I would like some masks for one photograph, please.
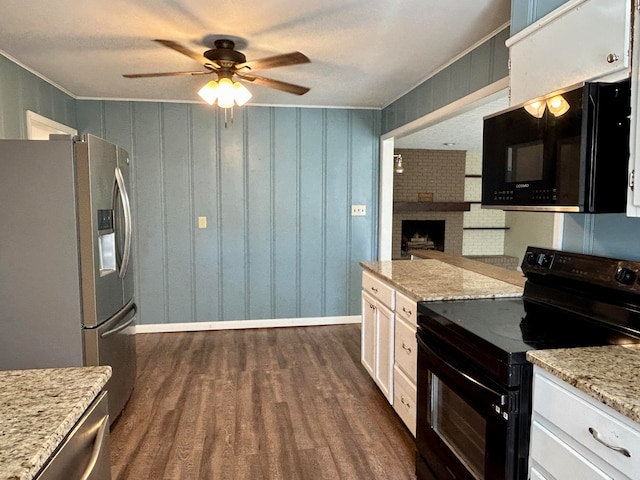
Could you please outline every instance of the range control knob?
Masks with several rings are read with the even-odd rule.
[[[615,275],[615,279],[620,283],[625,285],[629,285],[633,284],[636,279],[636,273],[632,270],[628,268],[620,267],[617,271]]]
[[[545,268],[549,268],[551,264],[553,259],[553,255],[544,254],[540,254],[537,259],[537,262],[540,267]]]
[[[538,257],[536,253],[529,251],[531,252],[527,252],[525,259],[526,263],[529,265],[535,265]]]

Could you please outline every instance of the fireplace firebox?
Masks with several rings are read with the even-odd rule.
[[[444,251],[445,227],[445,220],[403,220],[401,230],[402,235],[401,240],[401,256],[408,256],[410,250],[415,249],[435,250]]]

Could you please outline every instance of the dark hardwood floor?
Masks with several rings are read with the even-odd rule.
[[[112,472],[113,480],[138,479],[414,479],[415,461],[414,440],[360,363],[360,325],[338,325],[330,326],[151,334],[137,335],[138,361],[137,384],[129,403],[111,430]]]

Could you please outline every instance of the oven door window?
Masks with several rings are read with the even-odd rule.
[[[429,412],[429,420],[433,430],[465,466],[476,479],[480,480],[484,479],[486,443],[485,445],[486,420],[458,395],[434,374],[430,372],[431,408]]]

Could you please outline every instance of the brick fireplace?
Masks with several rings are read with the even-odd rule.
[[[456,255],[462,255],[463,235],[463,211],[462,204],[464,200],[466,151],[446,150],[396,149],[395,154],[402,154],[404,171],[402,174],[394,174],[394,208],[392,232],[392,259],[407,258],[402,256],[402,234],[403,222],[427,221],[424,225],[441,225],[444,221],[444,231],[441,248],[444,252]],[[426,199],[432,200],[426,202],[418,201]]]

